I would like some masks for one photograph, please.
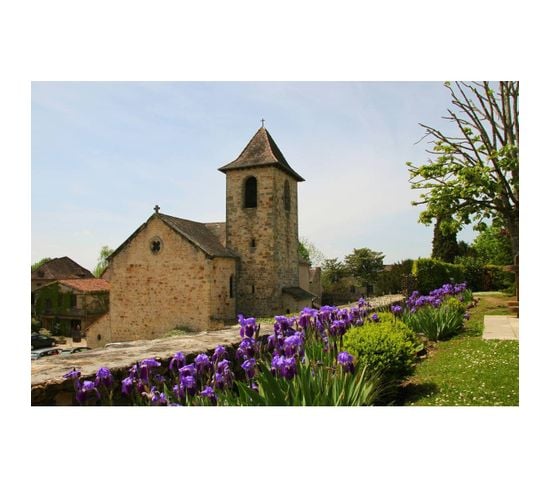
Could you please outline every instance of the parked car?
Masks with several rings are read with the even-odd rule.
[[[31,352],[31,360],[36,360],[45,357],[49,356],[58,355],[62,353],[62,349],[60,348],[45,348],[47,349],[36,350]]]
[[[54,338],[43,335],[34,332],[31,336],[31,350],[52,347],[58,344]]]
[[[86,346],[80,346],[70,349],[64,349],[62,350],[62,354],[65,355],[73,354],[87,351],[91,350],[91,348]]]

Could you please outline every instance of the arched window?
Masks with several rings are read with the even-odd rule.
[[[284,204],[285,210],[289,211],[291,206],[290,189],[288,180],[285,180],[284,189]]]
[[[254,177],[250,177],[246,179],[245,183],[244,208],[257,208],[257,179]]]
[[[232,274],[229,279],[229,297],[232,298],[234,297],[234,277]]]

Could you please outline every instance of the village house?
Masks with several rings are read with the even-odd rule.
[[[79,337],[81,332],[88,328],[96,320],[107,312],[109,307],[109,295],[110,285],[106,280],[94,278],[84,278],[82,279],[63,279],[52,282],[35,289],[34,294],[33,312],[36,319],[40,321],[42,327],[46,328],[56,335]]]
[[[88,270],[84,268],[70,258],[66,256],[64,257],[51,259],[43,264],[33,271],[31,271],[31,294],[37,288],[51,282],[62,279],[75,279],[94,278],[94,275]]]
[[[216,329],[235,322],[238,314],[257,317],[271,317],[278,314],[292,313],[312,304],[320,295],[320,273],[300,265],[298,254],[298,183],[305,181],[289,164],[267,130],[262,126],[235,160],[218,169],[226,176],[226,222],[202,223],[161,213],[157,204],[152,215],[110,255],[108,267],[101,277],[110,282],[110,311],[86,329],[88,345],[97,347],[109,342],[156,338],[175,328],[198,330]]]

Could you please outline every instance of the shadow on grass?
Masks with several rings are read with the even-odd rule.
[[[403,405],[416,402],[422,398],[438,393],[439,389],[435,383],[431,382],[425,383],[408,383],[400,386],[397,393],[395,401],[395,405]]]

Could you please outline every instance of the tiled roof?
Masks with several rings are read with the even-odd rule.
[[[296,299],[300,300],[317,298],[317,296],[305,290],[300,287],[285,287],[281,290],[285,293],[291,296]]]
[[[110,283],[104,279],[96,278],[90,279],[80,279],[58,280],[58,283],[69,287],[82,292],[97,292],[110,291]]]
[[[205,224],[158,213],[157,215],[170,227],[203,250],[207,255],[214,257],[227,257],[236,258],[237,256],[227,249],[207,226],[211,224]]]
[[[266,128],[262,127],[256,133],[242,152],[237,159],[218,169],[224,173],[229,170],[240,169],[262,166],[275,166],[284,171],[293,177],[298,181],[305,181],[301,176],[292,169]]]
[[[31,272],[31,279],[51,279],[49,280],[67,279],[94,278],[93,274],[88,270],[84,268],[67,256],[59,258],[55,258],[43,264],[38,268]]]

